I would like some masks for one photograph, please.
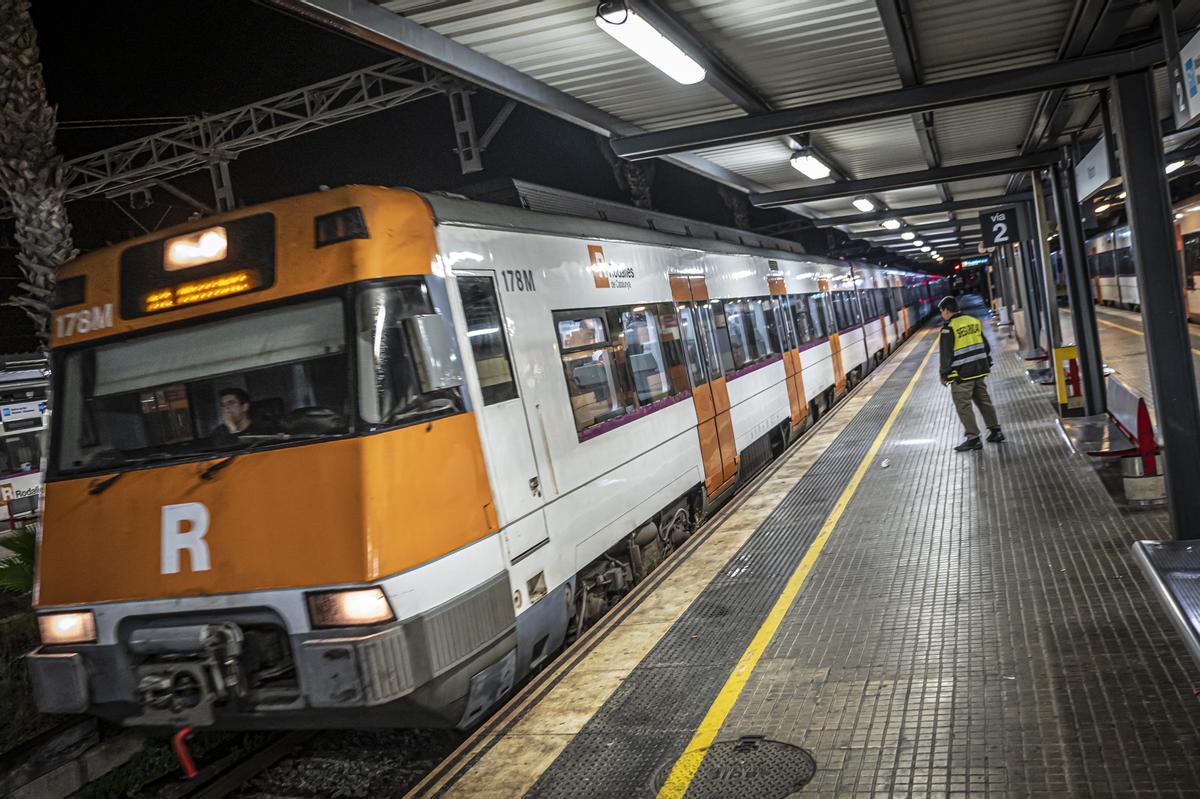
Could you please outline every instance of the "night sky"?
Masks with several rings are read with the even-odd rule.
[[[196,116],[226,110],[395,57],[266,6],[242,0],[33,4],[49,98],[59,108],[59,149],[66,160],[161,130],[167,126],[78,128],[79,123],[116,118]],[[400,185],[423,190],[453,189],[486,180],[513,177],[620,202],[630,202],[618,188],[594,134],[530,108],[519,105],[483,156],[484,172],[469,176],[460,174],[446,98],[441,95],[241,154],[230,166],[238,203],[247,205],[345,183]],[[119,201],[136,223],[110,201],[97,196],[68,204],[77,246],[85,252],[144,233],[137,222],[151,230],[185,221],[192,209],[158,190],[152,207],[131,209],[128,198]],[[657,164],[653,195],[656,210],[729,225],[733,223],[714,183],[664,163]],[[0,309],[0,352],[27,352],[33,347],[23,313]],[[6,296],[15,285],[14,244],[10,222],[0,223],[0,295]],[[505,100],[482,90],[475,95],[475,119],[481,134]],[[196,173],[172,183],[212,205],[208,173]],[[781,218],[757,212],[751,221],[758,225]]]

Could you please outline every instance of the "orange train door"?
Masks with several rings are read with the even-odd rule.
[[[787,296],[785,279],[781,276],[772,275],[767,278],[771,295],[779,295],[779,310],[783,318],[785,335],[783,361],[786,375],[785,379],[791,414],[791,423],[793,430],[802,423],[808,414],[808,406],[803,383],[802,369],[798,345],[799,340],[794,327],[794,321],[791,314],[790,302]]]
[[[831,351],[835,385],[835,395],[839,396],[844,393],[846,385],[846,378],[843,363],[839,332],[837,330],[836,313],[831,319],[828,311],[825,318],[831,328],[828,335]],[[832,297],[829,291],[829,282],[825,279],[819,279],[818,284],[820,291],[826,295],[826,310],[832,307]]]
[[[701,361],[694,365],[693,400],[697,418],[697,429],[704,468],[706,493],[710,497],[718,494],[731,485],[737,474],[738,458],[730,414],[730,402],[725,380],[716,353],[711,322],[706,321],[708,292],[704,276],[671,275],[670,280],[673,298],[679,308],[682,333],[700,346],[687,348],[690,357]]]

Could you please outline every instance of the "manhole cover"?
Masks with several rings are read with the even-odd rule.
[[[791,744],[753,736],[734,740],[715,742],[709,747],[686,793],[687,799],[734,799],[738,797],[752,797],[756,799],[783,799],[800,790],[812,780],[816,771],[816,762],[809,751]],[[675,760],[660,767],[655,773],[653,786],[655,794],[659,792],[675,765]]]

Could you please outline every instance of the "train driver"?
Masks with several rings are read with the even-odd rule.
[[[219,391],[219,404],[221,421],[209,436],[215,441],[226,442],[241,436],[254,435],[262,435],[272,433],[253,420],[251,413],[251,401],[247,392],[238,387],[227,387]]]

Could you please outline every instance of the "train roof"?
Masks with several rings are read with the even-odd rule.
[[[429,204],[438,223],[508,229],[572,237],[618,240],[731,254],[751,253],[768,258],[813,263],[850,269],[851,262],[803,252],[798,243],[607,201],[515,180],[488,184],[473,197],[439,192],[421,194]],[[916,275],[921,273],[855,262],[853,266]]]

